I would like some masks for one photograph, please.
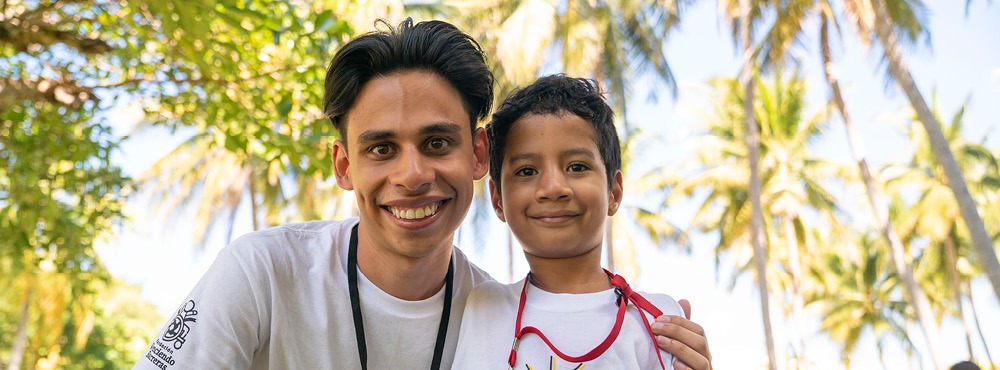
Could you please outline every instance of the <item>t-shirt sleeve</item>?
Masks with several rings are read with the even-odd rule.
[[[652,294],[647,297],[657,308],[661,310],[663,315],[670,315],[683,316],[683,309],[673,297],[665,294]],[[673,355],[661,349],[659,350],[663,360],[667,370],[673,370]],[[655,318],[650,316],[650,324]]]
[[[148,349],[135,365],[133,369],[245,369],[249,367],[260,342],[259,330],[261,323],[254,289],[243,266],[229,247],[222,250],[216,260],[160,331],[152,340]]]
[[[506,320],[505,314],[513,309],[505,306],[511,304],[504,299],[504,286],[494,281],[488,281],[477,286],[470,294],[465,308],[458,339],[458,344],[452,369],[488,368],[490,364],[505,364],[511,336],[501,328],[513,328],[513,319]]]

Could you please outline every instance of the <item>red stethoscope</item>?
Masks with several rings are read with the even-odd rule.
[[[629,302],[633,304],[639,309],[639,313],[650,337],[656,348],[655,337],[651,330],[649,321],[641,311],[646,311],[654,317],[661,316],[663,312],[639,294],[632,290],[624,278],[605,269],[617,296],[616,303],[618,310],[615,324],[606,338],[592,350],[580,356],[570,356],[557,349],[547,337],[538,329],[532,326],[521,327],[522,317],[526,300],[527,285],[530,279],[530,272],[526,278],[521,292],[515,326],[514,339],[508,361],[511,370],[515,365],[519,342],[524,335],[529,333],[537,335],[543,340],[554,353],[564,360],[571,362],[579,363],[593,360],[602,355],[618,337],[624,321],[625,312]],[[658,347],[656,351],[662,369],[666,369]]]

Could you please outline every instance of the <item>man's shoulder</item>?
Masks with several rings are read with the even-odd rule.
[[[352,227],[357,223],[357,219],[349,219],[345,220],[334,220],[314,221],[284,224],[252,232],[241,236],[227,246],[226,251],[238,257],[263,256],[276,257],[280,256],[289,257],[301,254],[330,253],[332,248],[348,235]]]
[[[465,312],[469,320],[475,321],[492,320],[496,320],[499,318],[505,318],[513,313],[516,309],[520,290],[514,287],[516,284],[506,284],[492,280],[490,280],[475,287],[470,294],[468,300]]]
[[[267,237],[277,235],[300,234],[328,234],[332,232],[345,231],[349,232],[353,226],[358,223],[358,218],[351,218],[342,220],[318,220],[283,224],[248,233],[241,236],[235,241],[239,241],[242,239]]]
[[[520,289],[523,285],[523,281],[508,284],[499,282],[494,280],[490,280],[482,283],[474,288],[469,298],[471,299],[495,301],[500,300],[508,300],[513,299],[514,296],[519,296]]]
[[[472,288],[478,287],[480,285],[487,282],[496,282],[491,275],[484,270],[474,264],[462,250],[456,246],[452,248],[455,259],[456,272],[469,276],[471,282]]]

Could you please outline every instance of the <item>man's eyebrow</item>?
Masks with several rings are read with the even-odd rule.
[[[396,137],[396,135],[393,131],[385,130],[371,130],[360,133],[357,139],[358,144],[363,144],[371,142],[381,141],[389,139]]]
[[[420,130],[420,135],[447,134],[457,134],[463,129],[459,124],[442,122],[429,125]],[[391,130],[369,130],[359,134],[357,141],[360,144],[388,140],[397,137],[396,132]]]
[[[439,134],[455,134],[459,133],[462,129],[461,125],[454,123],[442,122],[429,125],[421,129],[420,133],[424,135]]]

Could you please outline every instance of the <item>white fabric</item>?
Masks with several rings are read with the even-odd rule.
[[[281,226],[245,235],[221,251],[215,262],[189,295],[174,317],[153,340],[148,351],[135,365],[135,369],[354,369],[360,368],[346,273],[346,259],[351,229],[359,222],[356,218],[342,221],[319,221]],[[430,367],[444,296],[443,288],[433,297],[420,301],[406,301],[388,295],[359,273],[359,291],[366,335],[369,369],[425,369]],[[468,294],[477,285],[492,278],[472,264],[456,247],[453,253],[455,272],[453,303],[442,367],[450,367]]]
[[[617,312],[614,290],[585,294],[558,294],[547,292],[528,283],[527,298],[521,326],[533,326],[541,330],[560,351],[569,356],[580,356],[590,351],[605,339],[614,325]],[[452,369],[509,369],[507,362],[514,336],[516,316],[524,280],[517,283],[506,285],[495,282],[484,283],[473,290],[469,297],[459,339],[459,345]],[[583,364],[567,362],[556,355],[536,334],[524,334],[519,344],[515,369],[661,369],[655,350],[659,352],[649,335],[635,306],[630,304],[619,336],[607,351],[596,359]],[[681,309],[678,303],[668,295],[638,292],[667,315],[681,315]],[[667,369],[672,369],[673,356],[664,351],[660,351]],[[651,322],[656,318],[644,313]]]

